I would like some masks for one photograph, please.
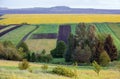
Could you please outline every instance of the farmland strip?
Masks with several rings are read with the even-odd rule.
[[[57,33],[43,33],[41,34],[34,34],[32,35],[32,39],[56,39],[57,37]]]
[[[13,30],[18,28],[22,26],[23,25],[16,25],[15,27],[11,28],[0,33],[0,37]]]
[[[0,30],[4,29],[5,28],[9,26],[0,25]]]
[[[20,42],[19,42],[17,46],[22,42],[26,40],[30,34],[39,28],[39,26],[36,26],[36,28],[32,30],[22,38]]]
[[[32,30],[36,27],[35,26],[27,25],[23,25],[23,26],[14,30],[9,32],[1,37],[0,36],[0,41],[5,41],[6,40],[10,41],[14,44],[16,45],[20,42],[22,38]]]

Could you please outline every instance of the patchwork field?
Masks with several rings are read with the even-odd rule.
[[[54,38],[50,39],[46,37],[44,38],[43,36],[46,36],[43,34],[48,34],[53,33],[58,34],[59,26],[61,24],[32,24],[28,25],[22,25],[22,26],[7,33],[1,37],[0,36],[0,41],[10,40],[11,41],[16,45],[23,39],[24,39],[23,41],[25,41],[27,44],[30,50],[35,51],[43,51],[41,50],[46,49],[47,52],[51,52],[49,51],[51,50],[55,47],[56,43],[56,39],[58,38]],[[88,24],[88,26],[92,24],[93,25],[97,27],[96,31],[97,29],[96,33],[111,34],[114,40],[114,42],[118,49],[120,50],[120,32],[119,34],[120,27],[120,23],[86,23],[87,26]],[[75,30],[77,25],[76,23],[70,23],[71,27],[72,30],[70,31],[74,34],[75,34]],[[9,26],[5,28],[0,30],[0,32],[4,32],[4,31],[13,27],[15,26]],[[37,38],[39,39],[35,38],[32,38],[35,34],[38,35],[42,35]],[[41,39],[42,36],[44,39]],[[26,36],[27,35],[28,35],[27,38]],[[26,37],[26,39],[25,39],[24,38]],[[33,30],[35,31],[32,31]]]
[[[110,14],[7,14],[0,17],[5,19],[0,20],[0,24],[18,24],[22,23],[37,24],[47,24],[54,23],[52,24],[57,23],[72,23],[87,22],[120,22],[120,15]]]

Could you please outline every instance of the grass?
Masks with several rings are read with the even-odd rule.
[[[21,27],[9,32],[1,37],[0,36],[0,41],[3,41],[8,40],[12,42],[12,43],[16,45],[20,42],[22,38],[32,30],[36,27],[34,26],[27,26],[25,25]],[[29,27],[29,28],[28,29],[28,27]]]
[[[87,22],[119,22],[120,16],[120,15],[110,14],[7,14],[5,15],[4,15],[0,18],[6,18],[1,20],[0,19],[0,24],[19,24],[23,23],[36,24],[49,24],[53,23],[51,24],[58,23],[63,23],[61,24],[66,23],[72,23]]]
[[[40,24],[38,29],[32,33],[35,33],[33,34],[46,33],[58,33],[58,29],[59,25],[57,24]]]
[[[54,49],[56,46],[56,41],[58,40],[54,39],[29,39],[25,41],[31,51],[37,52],[41,52],[44,48],[48,54],[49,52],[50,54],[50,50]]]
[[[49,69],[45,72],[42,71],[41,66],[44,64],[40,63],[30,63],[31,67],[31,69],[34,71],[31,73],[26,70],[19,70],[17,67],[19,62],[17,61],[12,61],[0,60],[0,79],[3,79],[7,77],[7,79],[57,79],[55,78],[60,79],[74,79],[76,78],[71,78],[67,77],[54,74],[50,73],[53,68],[57,66],[58,65],[54,65],[48,64]],[[93,67],[91,66],[92,67],[88,67],[89,68],[91,69],[87,69],[87,67],[86,65],[86,67],[84,66],[80,67],[82,66],[79,66],[79,70],[78,68],[76,74],[78,74],[78,78],[76,79],[119,79],[120,77],[120,72],[117,71],[112,69],[106,69],[104,70],[103,68],[102,72],[101,70],[99,76],[93,71]],[[73,69],[75,68],[72,66],[65,66]]]

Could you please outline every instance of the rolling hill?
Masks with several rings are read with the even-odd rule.
[[[99,9],[85,8],[72,8],[65,6],[54,6],[56,7],[44,8],[39,7],[31,8],[27,8],[15,9],[1,8],[0,9],[0,14],[120,14],[120,10],[118,9],[114,10],[110,9],[112,10],[108,9]]]

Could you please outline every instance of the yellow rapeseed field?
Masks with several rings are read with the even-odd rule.
[[[5,14],[7,15],[2,15],[4,16],[0,17],[5,19],[0,20],[0,24],[17,24],[22,23],[37,24],[41,24],[56,23],[72,23],[87,22],[120,22],[120,15],[118,14]]]

